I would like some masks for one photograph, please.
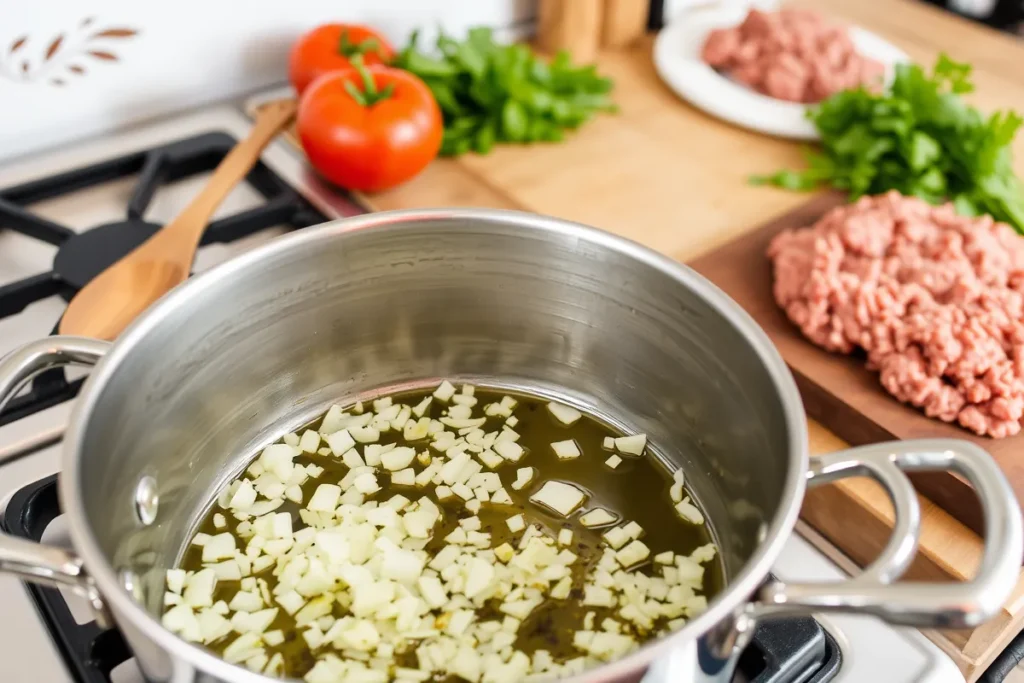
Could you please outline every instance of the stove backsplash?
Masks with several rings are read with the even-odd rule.
[[[288,47],[304,30],[327,21],[359,21],[380,27],[397,44],[404,42],[414,28],[423,28],[424,38],[429,39],[438,26],[456,35],[475,25],[490,25],[509,38],[530,32],[535,9],[533,0],[250,0],[241,3],[222,0],[91,0],[48,0],[41,2],[6,0],[0,18],[0,159],[7,159],[121,127],[131,123],[237,95],[285,81]]]

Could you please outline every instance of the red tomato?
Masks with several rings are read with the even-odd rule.
[[[427,86],[417,77],[406,71],[380,66],[365,68],[360,65],[357,70],[323,75],[307,88],[300,99],[297,117],[297,129],[301,143],[312,165],[327,179],[343,187],[365,191],[379,191],[395,186],[415,176],[436,157],[442,141],[443,127],[441,112]]]
[[[394,57],[394,49],[382,35],[373,29],[365,26],[340,24],[327,24],[316,28],[300,37],[291,50],[289,64],[289,79],[299,93],[303,92],[316,78],[327,73],[352,68],[351,58],[361,54],[365,65],[388,64]]]

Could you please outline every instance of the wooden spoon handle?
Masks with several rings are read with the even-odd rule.
[[[257,162],[262,151],[281,129],[290,122],[296,112],[295,101],[282,101],[266,107],[260,112],[248,136],[231,150],[220,163],[205,187],[176,218],[120,260],[103,271],[76,294],[66,310],[59,326],[61,334],[75,334],[113,340],[141,313],[164,294],[187,278],[201,237],[218,205]]]
[[[225,198],[255,165],[265,147],[295,116],[297,106],[294,100],[278,101],[263,108],[257,116],[248,136],[234,147],[219,164],[203,189],[165,230],[179,232],[174,241],[184,241],[190,239],[185,235],[191,233],[191,241],[196,245],[216,209]]]

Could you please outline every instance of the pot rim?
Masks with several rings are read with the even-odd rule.
[[[369,229],[400,230],[411,224],[444,219],[505,225],[523,231],[547,232],[586,242],[624,254],[663,273],[716,307],[721,315],[744,337],[768,372],[783,408],[789,440],[788,455],[789,473],[783,489],[780,505],[759,547],[729,584],[710,603],[707,610],[671,636],[658,639],[621,658],[569,680],[612,680],[637,671],[668,651],[699,637],[736,612],[763,583],[794,526],[804,495],[809,464],[806,420],[802,401],[791,373],[769,337],[743,309],[716,286],[689,267],[627,238],[571,221],[519,211],[469,208],[377,212],[333,221],[284,235],[187,280],[155,303],[124,332],[90,374],[74,406],[63,442],[59,492],[73,545],[117,619],[124,619],[174,658],[176,667],[182,662],[225,681],[252,683],[278,680],[229,663],[196,644],[185,641],[163,627],[159,620],[144,609],[122,584],[114,567],[107,561],[85,519],[85,511],[79,491],[81,480],[79,453],[87,419],[123,359],[171,313],[187,307],[211,284],[231,279],[277,254],[296,249],[306,244],[342,238],[348,232]]]

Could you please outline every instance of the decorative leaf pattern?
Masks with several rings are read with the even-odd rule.
[[[60,34],[50,44],[45,54],[45,59],[48,61],[54,58],[64,40],[64,35]]]
[[[88,72],[81,62],[84,57],[103,63],[113,63],[121,61],[112,43],[132,39],[140,33],[137,29],[121,26],[96,27],[96,17],[86,17],[78,23],[77,28],[67,33],[60,33],[48,40],[39,41],[26,34],[16,37],[8,47],[5,54],[0,51],[0,78],[5,77],[22,83],[44,82],[57,87],[65,86],[70,79],[80,78]],[[39,50],[43,44],[45,49]]]
[[[138,32],[132,29],[120,28],[113,28],[111,29],[107,29],[93,35],[92,38],[128,38],[136,35]]]

